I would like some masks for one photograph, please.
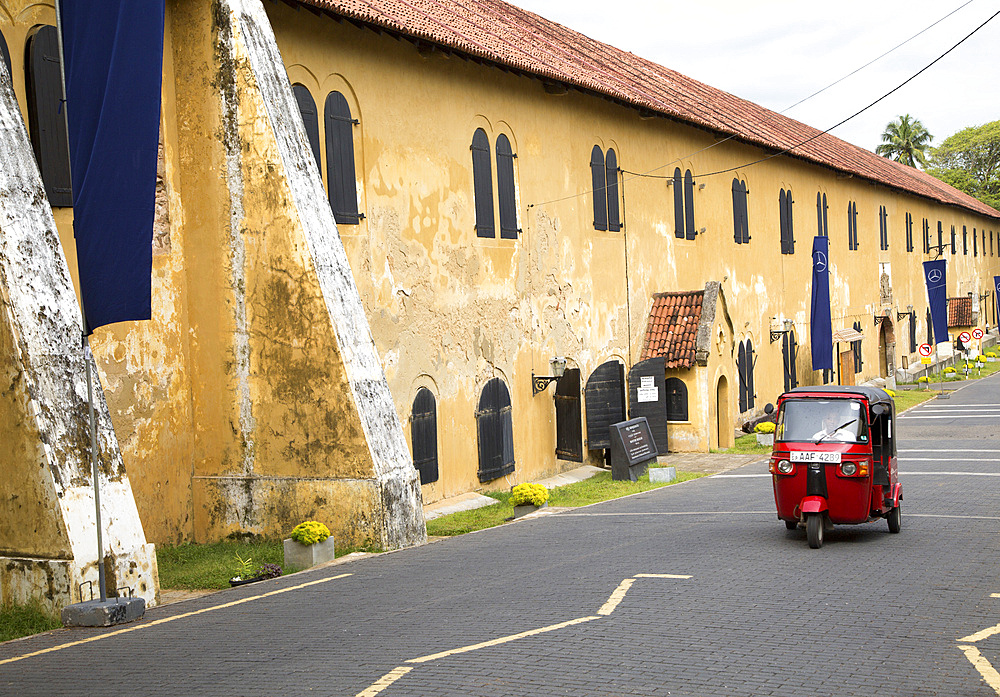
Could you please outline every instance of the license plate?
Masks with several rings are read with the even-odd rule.
[[[832,463],[841,463],[841,452],[811,451],[792,451],[790,454],[790,461],[795,462],[809,462]]]

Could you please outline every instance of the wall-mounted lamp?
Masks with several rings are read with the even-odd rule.
[[[544,391],[551,382],[558,380],[564,375],[567,362],[566,358],[557,356],[550,359],[549,363],[552,376],[545,376],[535,375],[532,371],[532,387],[534,396]]]
[[[770,329],[769,343],[773,343],[782,338],[782,336],[791,332],[794,327],[794,322],[789,319],[784,319],[782,325],[782,329]]]

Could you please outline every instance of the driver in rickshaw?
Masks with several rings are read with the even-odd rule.
[[[857,429],[858,421],[857,417],[845,420],[845,412],[831,404],[822,418],[820,430],[813,434],[812,438],[817,441],[824,440],[851,442],[856,440],[858,433]]]

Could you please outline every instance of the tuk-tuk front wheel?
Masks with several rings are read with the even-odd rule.
[[[807,534],[807,538],[810,548],[817,549],[822,546],[824,537],[824,522],[823,515],[818,513],[808,515],[806,524]]]
[[[900,532],[901,526],[901,504],[897,504],[890,512],[887,518],[889,532],[894,534]]]

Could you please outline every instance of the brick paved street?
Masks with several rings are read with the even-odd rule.
[[[141,623],[112,630],[62,630],[0,646],[0,695],[359,695],[403,696],[632,695],[699,697],[710,695],[995,696],[961,646],[972,647],[987,661],[1000,667],[1000,633],[973,640],[966,636],[1000,623],[998,556],[1000,473],[1000,381],[991,377],[899,418],[901,480],[904,488],[903,531],[890,536],[884,521],[832,530],[820,550],[809,550],[803,531],[789,531],[776,519],[770,481],[763,463],[636,496],[253,585],[151,610]],[[414,659],[574,621],[578,623],[418,663]],[[215,609],[210,608],[309,583],[303,587]],[[613,600],[624,579],[634,579],[615,605]],[[57,646],[57,650],[4,662]]]

